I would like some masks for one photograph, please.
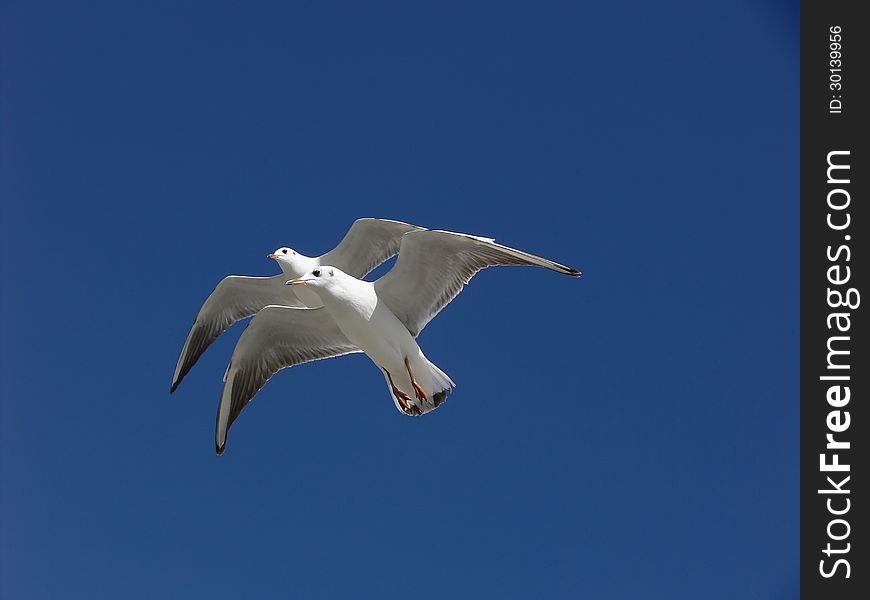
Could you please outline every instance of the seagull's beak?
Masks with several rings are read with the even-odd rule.
[[[271,253],[272,254],[268,254],[267,257],[268,258],[277,260],[278,259],[278,255]]]
[[[305,285],[309,280],[302,279],[296,278],[298,279],[294,279],[287,281],[285,285]]]

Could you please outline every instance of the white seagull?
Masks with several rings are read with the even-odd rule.
[[[182,348],[172,379],[170,393],[174,391],[202,354],[214,341],[235,322],[255,314],[268,305],[315,308],[322,306],[318,295],[306,289],[290,288],[284,285],[289,277],[296,278],[323,264],[337,266],[353,276],[361,278],[398,252],[402,234],[423,229],[400,221],[370,218],[363,218],[355,221],[339,244],[332,250],[318,257],[308,257],[288,247],[282,247],[267,256],[278,263],[283,273],[268,277],[228,276],[221,281],[202,306]]]
[[[495,265],[524,265],[545,267],[578,278],[581,272],[556,262],[499,244],[492,239],[444,231],[421,230],[405,234],[402,238],[397,262],[389,272],[375,282],[362,281],[325,262],[287,283],[295,289],[303,288],[315,293],[324,306],[314,309],[301,309],[284,306],[267,306],[256,315],[239,339],[226,372],[216,420],[216,452],[223,454],[229,428],[260,388],[279,370],[306,362],[358,352],[365,352],[382,372],[397,408],[405,415],[421,415],[435,409],[444,401],[455,386],[451,378],[426,358],[415,339],[430,320],[455,297],[478,271]]]

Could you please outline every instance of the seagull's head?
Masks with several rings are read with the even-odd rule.
[[[347,275],[335,267],[329,266],[319,266],[307,272],[300,277],[287,281],[285,285],[298,286],[304,285],[317,291],[323,290],[328,291],[343,287],[342,284]]]
[[[300,254],[291,248],[287,247],[282,247],[267,255],[267,257],[275,260],[286,275],[298,276],[306,271],[308,266],[306,263],[309,258]]]

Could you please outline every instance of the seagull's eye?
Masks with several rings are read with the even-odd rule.
[[[316,277],[320,277],[321,273],[322,272],[318,269],[316,269],[312,271],[312,274]]]
[[[283,248],[282,253],[286,255],[288,251],[287,249],[284,249]]]

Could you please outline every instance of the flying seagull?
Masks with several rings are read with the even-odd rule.
[[[284,285],[289,277],[298,277],[323,264],[335,266],[356,277],[362,278],[398,252],[402,234],[423,229],[400,221],[370,218],[363,218],[355,221],[339,244],[332,250],[318,257],[308,257],[288,247],[281,247],[267,257],[276,260],[281,269],[281,274],[268,277],[228,276],[221,281],[202,306],[182,348],[172,379],[170,393],[174,392],[182,380],[209,346],[235,322],[255,314],[268,305],[315,308],[322,305],[318,295],[306,289],[290,288]]]
[[[337,266],[325,263],[286,283],[294,289],[303,288],[316,294],[324,306],[313,310],[283,306],[267,306],[254,317],[237,343],[225,376],[216,422],[216,451],[221,455],[225,448],[228,430],[242,410],[273,374],[282,369],[307,362],[358,352],[365,352],[382,372],[396,407],[405,415],[422,415],[437,408],[456,386],[447,375],[426,358],[415,339],[431,319],[456,296],[477,272],[490,266],[505,265],[539,266],[579,278],[580,271],[552,261],[496,243],[493,239],[444,231],[421,230],[405,234],[402,238],[398,259],[391,270],[375,282],[364,281],[346,273]]]

